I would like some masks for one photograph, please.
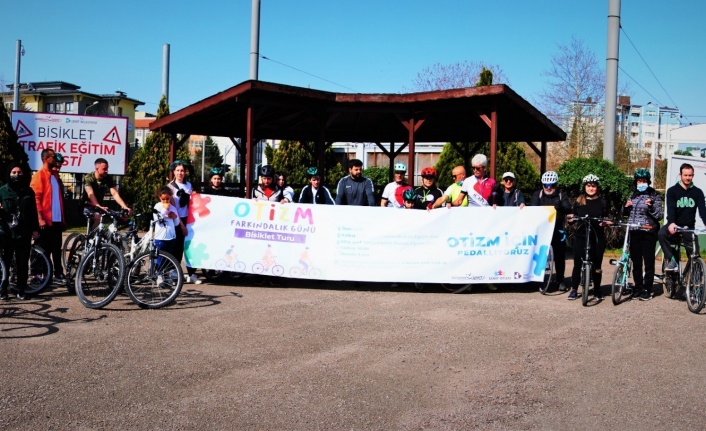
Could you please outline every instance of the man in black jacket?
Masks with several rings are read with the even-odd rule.
[[[362,175],[362,162],[358,159],[351,159],[348,164],[349,175],[341,179],[338,184],[335,205],[375,206],[374,186],[372,181]]]
[[[567,195],[561,191],[557,190],[558,176],[556,172],[552,171],[546,171],[541,178],[543,188],[533,193],[529,206],[553,206],[556,210],[556,219],[551,244],[553,251],[557,279],[560,291],[567,291],[568,287],[564,282],[565,263],[566,253],[566,235],[564,231],[564,226],[565,216],[571,211],[571,206]]]
[[[694,169],[692,165],[685,163],[680,166],[680,181],[667,190],[665,201],[667,213],[667,223],[659,230],[658,237],[665,259],[668,263],[665,269],[667,271],[677,271],[678,265],[674,258],[675,251],[670,244],[669,238],[676,233],[677,227],[687,227],[694,230],[697,209],[702,220],[706,225],[706,208],[703,191],[693,184]],[[696,247],[698,254],[698,243],[694,244],[688,234],[681,240],[688,254],[692,254],[692,247]]]

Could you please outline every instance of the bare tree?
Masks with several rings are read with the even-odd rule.
[[[508,84],[508,80],[501,68],[496,65],[485,65],[479,62],[471,62],[465,61],[448,65],[443,65],[438,63],[426,68],[419,72],[413,81],[411,88],[404,88],[404,91],[410,92],[415,91],[429,91],[453,89],[460,88],[473,87],[485,82],[481,78],[481,74],[484,69],[489,70],[492,74],[492,81],[497,84],[503,83]]]
[[[586,156],[592,153],[602,136],[603,124],[603,100],[605,93],[605,73],[599,65],[596,54],[581,40],[573,36],[569,44],[559,44],[557,53],[552,57],[551,66],[543,75],[548,78],[547,88],[540,94],[540,106],[547,116],[569,133],[568,146],[565,146],[565,158]]]

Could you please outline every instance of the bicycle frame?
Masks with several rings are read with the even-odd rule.
[[[630,278],[632,263],[629,249],[631,228],[638,228],[644,230],[652,228],[648,225],[643,225],[632,223],[627,223],[621,222],[614,225],[614,227],[625,227],[625,235],[620,260],[610,259],[610,264],[617,266],[612,285],[611,294],[614,305],[621,303],[623,295],[631,294],[632,290],[629,285],[628,279]]]
[[[591,242],[592,226],[591,221],[597,221],[602,222],[609,221],[603,218],[593,217],[587,215],[578,217],[574,216],[572,221],[577,221],[586,226],[586,242],[584,250],[584,257],[582,257],[581,272],[581,280],[580,284],[582,287],[582,305],[586,306],[588,302],[588,291],[592,279],[593,269],[593,263],[591,259]],[[594,289],[599,289],[601,286],[594,286]]]

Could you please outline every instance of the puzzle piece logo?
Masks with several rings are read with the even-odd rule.
[[[192,224],[195,222],[195,218],[194,214],[197,214],[201,218],[205,218],[210,214],[210,210],[208,209],[207,204],[211,202],[211,198],[198,193],[191,193],[189,212],[187,218],[187,224]]]
[[[532,259],[535,265],[532,273],[536,276],[541,276],[545,271],[548,258],[549,254],[549,246],[544,245],[539,248],[538,253],[535,253]]]
[[[494,276],[498,277],[503,276],[505,275],[502,269],[498,270],[494,272]]]
[[[199,243],[194,247],[191,246],[192,242],[193,241],[189,240],[185,242],[185,250],[184,254],[187,265],[191,267],[199,267],[204,260],[208,260],[210,256],[206,251],[206,247],[204,243]]]

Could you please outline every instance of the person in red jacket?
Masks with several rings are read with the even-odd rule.
[[[53,281],[58,284],[65,284],[66,280],[64,276],[61,260],[62,232],[65,225],[63,199],[63,184],[59,178],[58,173],[52,172],[52,167],[56,164],[63,164],[64,157],[50,149],[44,149],[41,154],[43,165],[32,177],[30,187],[34,190],[39,224],[39,237],[36,243],[45,250],[53,265]]]

